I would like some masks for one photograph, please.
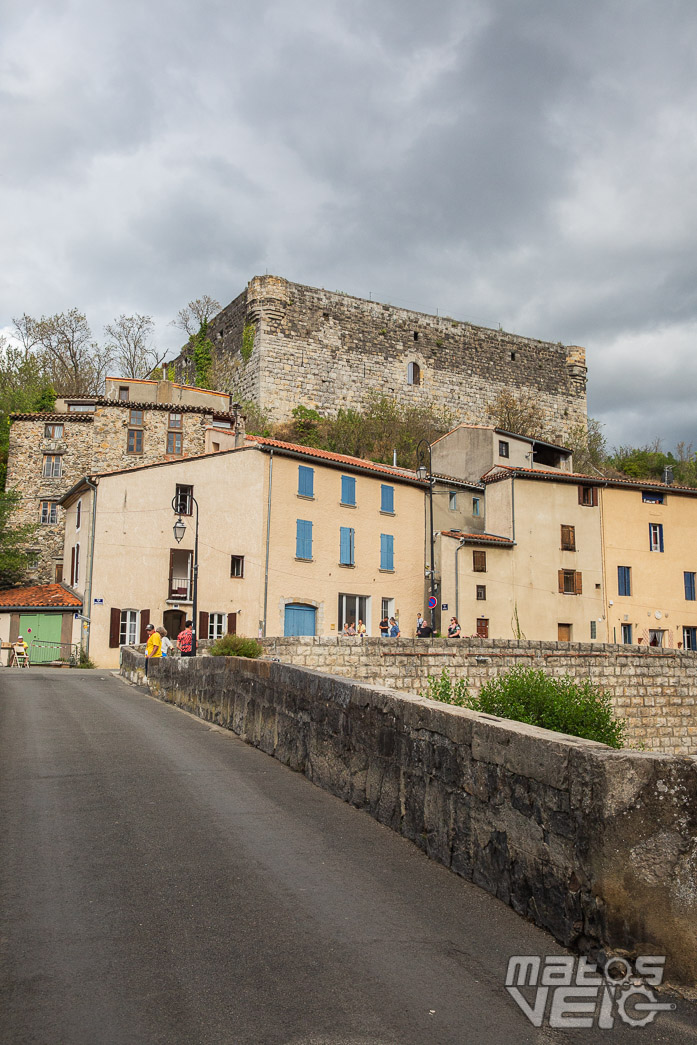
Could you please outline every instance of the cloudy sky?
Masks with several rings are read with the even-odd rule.
[[[604,423],[609,444],[694,441],[697,370],[697,76],[697,6],[693,0],[264,0],[246,4],[230,0],[0,0],[0,138],[4,147],[0,201],[0,329],[23,312],[38,316],[77,307],[86,313],[97,338],[117,314],[143,312],[155,317],[158,345],[174,349],[180,338],[169,322],[190,299],[208,294],[227,304],[252,277],[265,271],[320,286],[545,339],[586,346],[589,369],[589,412]]]

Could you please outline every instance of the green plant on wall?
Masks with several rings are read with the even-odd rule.
[[[211,342],[207,335],[207,324],[205,320],[201,325],[197,334],[193,335],[190,340],[194,365],[194,382],[197,387],[209,389],[212,375],[214,350]]]
[[[241,355],[244,362],[247,363],[251,357],[253,350],[255,338],[255,327],[253,323],[248,322],[244,325],[241,350]]]

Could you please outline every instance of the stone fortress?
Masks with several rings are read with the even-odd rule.
[[[456,422],[487,423],[487,408],[503,390],[532,395],[546,413],[548,438],[562,444],[573,428],[587,421],[585,349],[552,343],[476,326],[445,316],[435,316],[294,283],[273,275],[252,277],[245,290],[209,322],[208,333],[217,352],[219,386],[239,401],[253,401],[274,422],[285,420],[300,403],[331,416],[341,407],[364,408],[371,392],[389,396],[404,404],[449,409]],[[193,382],[193,364],[186,348],[175,363],[177,380]]]

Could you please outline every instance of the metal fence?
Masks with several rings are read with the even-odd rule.
[[[29,663],[33,665],[47,664],[57,661],[69,664],[72,668],[79,664],[79,644],[32,640],[29,649]]]

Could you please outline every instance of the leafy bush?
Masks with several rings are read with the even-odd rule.
[[[596,741],[615,748],[624,747],[626,740],[626,727],[623,721],[615,719],[609,695],[595,686],[589,681],[579,682],[567,675],[560,677],[546,675],[543,671],[520,667],[512,669],[485,684],[477,697],[468,693],[466,679],[452,679],[447,669],[443,669],[440,676],[428,675],[428,691],[422,695],[428,698],[544,728],[569,735]]]
[[[248,638],[238,635],[225,634],[214,642],[209,649],[209,653],[214,656],[232,656],[252,658],[257,658],[263,653],[263,647],[254,639]]]
[[[429,699],[464,707],[468,707],[471,696],[467,690],[467,679],[451,679],[447,669],[443,668],[440,676],[428,675],[428,692],[419,694]]]
[[[624,747],[626,728],[622,721],[615,719],[609,695],[588,681],[580,682],[567,675],[560,677],[547,676],[542,670],[518,667],[484,684],[478,696],[471,698],[468,706],[472,709],[574,736],[596,741],[615,748]]]

